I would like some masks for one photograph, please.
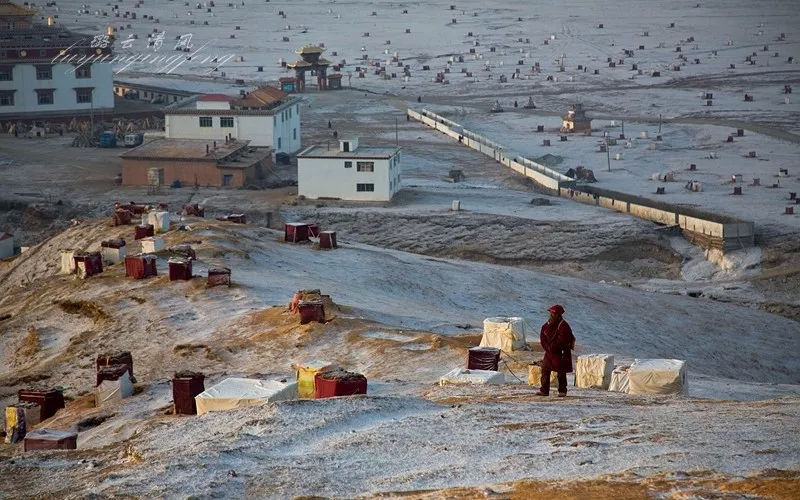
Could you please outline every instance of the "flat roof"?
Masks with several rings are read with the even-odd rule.
[[[399,146],[360,146],[354,151],[344,152],[340,151],[338,141],[330,145],[324,145],[320,144],[310,146],[297,155],[298,158],[331,158],[346,159],[350,158],[357,159],[387,159],[395,155],[402,148]]]
[[[123,159],[163,159],[205,160],[217,162],[246,147],[250,141],[233,140],[227,143],[223,140],[216,140],[216,149],[214,149],[214,140],[194,139],[175,139],[159,138],[134,148],[120,155]],[[207,145],[210,152],[206,154]]]

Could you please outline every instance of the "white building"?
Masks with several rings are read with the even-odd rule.
[[[202,139],[223,141],[228,135],[234,139],[250,141],[250,145],[256,147],[271,147],[275,153],[282,152],[292,154],[300,149],[301,139],[299,98],[291,96],[281,90],[269,87],[262,87],[240,97],[232,97],[221,94],[209,94],[193,97],[164,108],[165,118],[165,137],[169,139]]]
[[[0,259],[5,259],[14,256],[15,252],[14,239],[13,235],[10,233],[0,233]]]
[[[311,199],[324,198],[365,201],[389,201],[400,190],[402,166],[399,146],[360,146],[357,137],[339,139],[338,149],[330,149],[325,145],[310,146],[298,154],[298,195]]]
[[[91,48],[92,36],[74,33],[56,26],[52,17],[47,25],[34,23],[38,9],[17,5],[6,0],[0,0],[0,119],[45,118],[49,116],[79,115],[114,109],[114,101],[112,85],[113,78],[111,64],[104,61],[112,57],[111,45]]]

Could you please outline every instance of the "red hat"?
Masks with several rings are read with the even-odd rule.
[[[562,314],[565,312],[564,308],[560,305],[557,304],[552,306],[547,310],[549,311],[558,314]]]

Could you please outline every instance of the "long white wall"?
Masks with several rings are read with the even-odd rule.
[[[37,70],[34,64],[15,64],[12,71],[12,80],[0,80],[0,90],[14,90],[14,106],[0,106],[0,115],[11,114],[44,113],[98,109],[114,109],[113,78],[111,64],[105,63],[91,64],[90,78],[76,78],[75,66],[71,64],[52,64],[52,80],[37,80]],[[75,88],[93,87],[92,103],[78,103]],[[53,89],[53,104],[38,104],[38,95],[35,89]]]
[[[508,151],[501,145],[465,129],[455,122],[426,110],[419,112],[408,109],[408,115],[430,127],[441,132],[482,153],[492,157],[496,161],[532,179],[535,183],[559,196],[625,213],[647,220],[666,225],[677,225],[683,230],[720,240],[723,248],[727,250],[754,244],[755,231],[753,222],[710,214],[708,219],[696,216],[683,215],[677,205],[673,211],[617,199],[612,196],[604,196],[582,191],[575,186],[574,180],[542,165]]]

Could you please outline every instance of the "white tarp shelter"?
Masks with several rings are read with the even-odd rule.
[[[503,372],[480,370],[471,370],[463,368],[457,368],[440,377],[440,385],[444,386],[450,384],[456,385],[477,384],[496,384],[501,386],[505,381]]]
[[[74,274],[76,270],[76,265],[74,259],[75,250],[68,249],[64,249],[60,251],[61,269],[61,274]]]
[[[123,247],[117,248],[101,247],[101,255],[104,265],[108,265],[115,264],[119,262],[124,261],[127,254],[126,251],[126,246],[121,246]]]
[[[629,394],[676,394],[689,392],[686,376],[686,365],[684,360],[664,359],[636,359],[628,371],[629,381]]]
[[[293,381],[284,382],[273,380],[263,380],[239,378],[229,378],[207,389],[195,398],[198,416],[210,411],[222,411],[251,406],[259,406],[271,402],[294,400],[298,399],[297,382]]]
[[[525,324],[523,319],[518,317],[492,317],[484,320],[484,329],[483,336],[480,343],[480,347],[493,347],[498,348],[507,353],[516,350],[523,350],[527,348],[525,333]]]
[[[629,380],[628,371],[631,366],[623,365],[615,368],[612,373],[608,390],[617,392],[628,393],[629,391]]]
[[[126,371],[116,380],[103,380],[100,385],[95,388],[95,405],[98,407],[108,403],[116,402],[133,395],[133,385],[128,371]]]
[[[162,251],[164,248],[164,241],[163,237],[157,236],[147,237],[141,240],[142,249],[142,253],[156,253]]]
[[[156,234],[161,233],[168,232],[170,228],[170,216],[169,212],[163,211],[154,211],[143,214],[143,225],[152,224]]]
[[[579,388],[589,388],[608,389],[611,381],[612,373],[614,370],[614,356],[609,354],[590,354],[577,357],[575,373],[575,386]]]

